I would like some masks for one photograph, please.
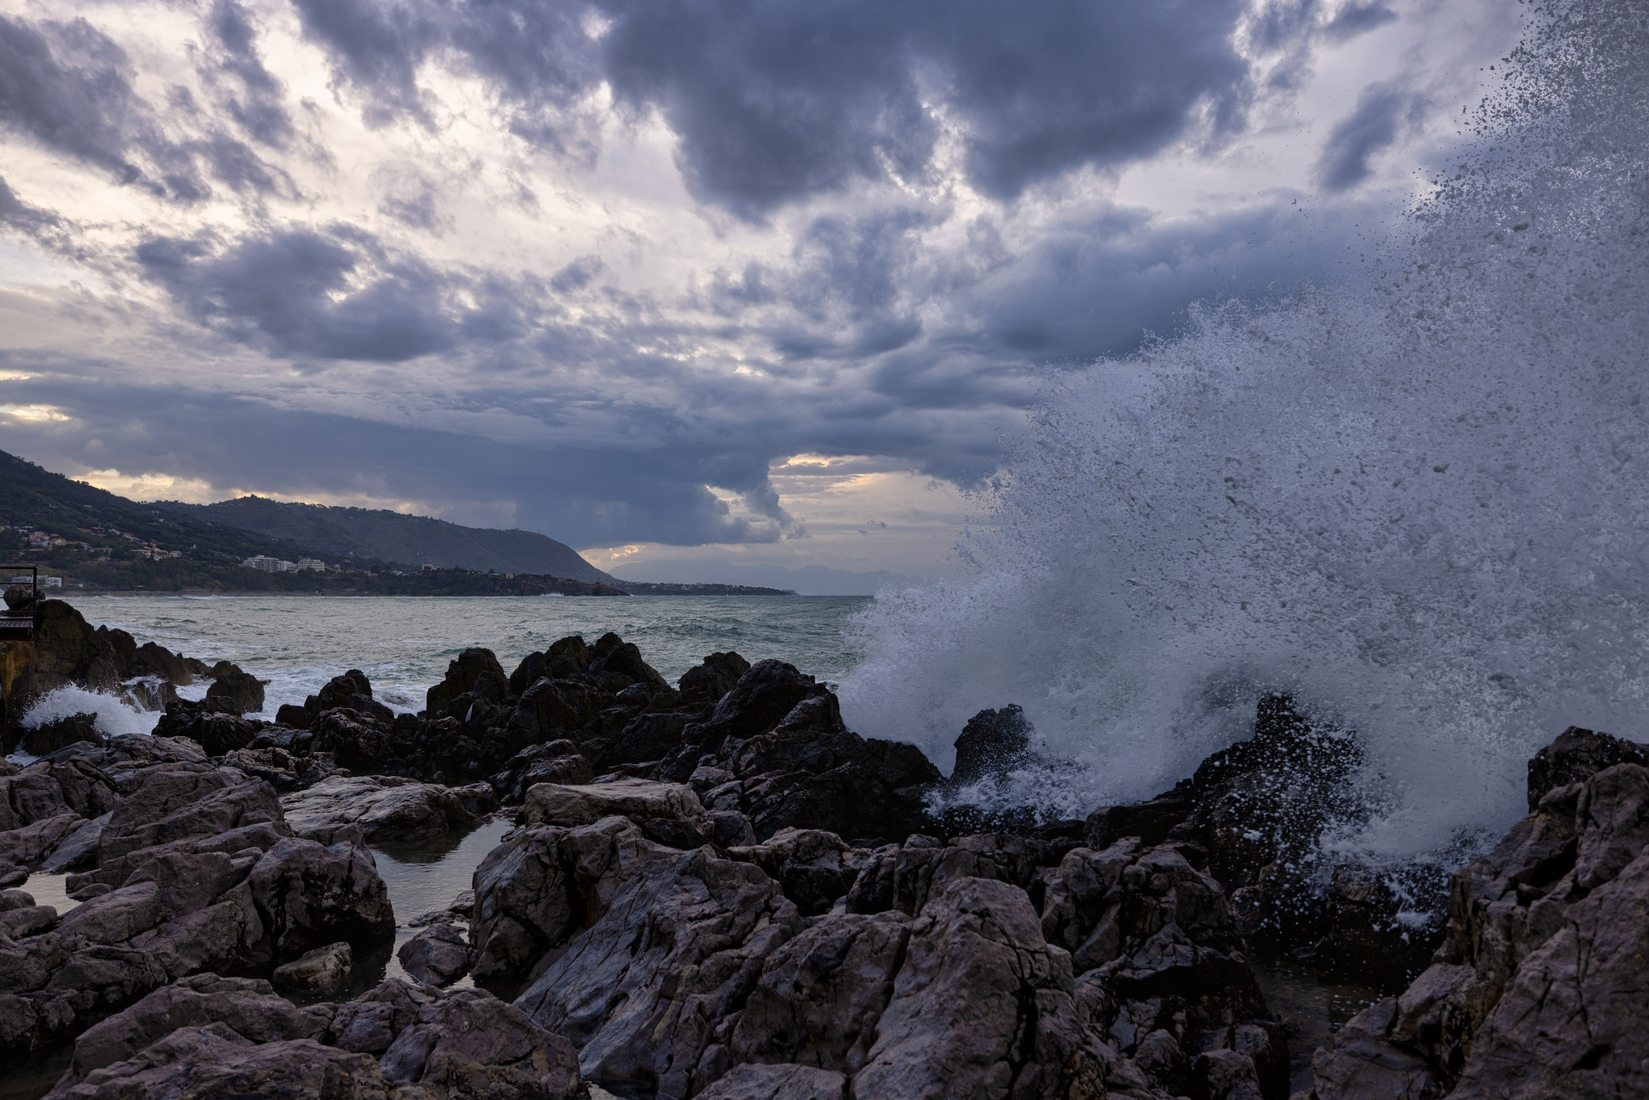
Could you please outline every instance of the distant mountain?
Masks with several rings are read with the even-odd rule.
[[[884,588],[909,586],[920,583],[916,578],[884,571],[859,572],[814,565],[788,567],[775,564],[696,559],[692,560],[626,563],[623,568],[625,579],[620,584],[635,582],[665,583],[691,580],[703,583],[756,586],[789,590],[805,595],[873,595]]]
[[[535,532],[470,528],[432,518],[407,515],[390,511],[279,502],[254,495],[208,505],[167,504],[172,513],[212,525],[306,547],[334,562],[349,556],[415,567],[426,566],[549,576],[609,583],[612,579],[563,543]]]

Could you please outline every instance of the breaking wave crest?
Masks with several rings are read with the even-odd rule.
[[[859,624],[866,659],[843,683],[844,710],[862,733],[913,740],[942,762],[967,718],[981,707],[1021,703],[1056,765],[1021,775],[1009,795],[1063,816],[1163,790],[1216,747],[1248,734],[1259,693],[1286,689],[1313,715],[1358,731],[1385,811],[1355,839],[1368,853],[1418,854],[1522,815],[1525,759],[1568,723],[1640,735],[1649,731],[1649,165],[1649,22],[1637,1],[1536,4],[1499,89],[1478,111],[1460,165],[1401,218],[1378,259],[1337,287],[1305,290],[1283,304],[1220,303],[1198,307],[1185,334],[1057,380],[988,499],[989,518],[960,548],[977,568],[969,580],[880,597]]]

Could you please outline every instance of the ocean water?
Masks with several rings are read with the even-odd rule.
[[[1461,135],[1436,172],[1331,286],[1301,288],[1281,304],[1210,303],[1184,334],[1058,377],[987,503],[991,514],[962,548],[978,569],[964,581],[879,598],[856,627],[865,657],[843,681],[844,716],[860,733],[913,739],[944,767],[959,726],[979,707],[1021,703],[1057,766],[1026,770],[1004,797],[1036,802],[1057,815],[1158,792],[1249,727],[1257,694],[1286,689],[1315,717],[1357,731],[1370,754],[1363,785],[1380,812],[1345,825],[1334,845],[1401,858],[1497,833],[1524,812],[1525,760],[1569,723],[1649,738],[1649,23],[1642,0],[1539,0],[1527,5],[1524,44],[1496,70],[1501,87],[1462,118]]]
[[[644,658],[672,682],[711,652],[735,650],[751,661],[778,657],[824,680],[837,681],[857,660],[857,651],[843,630],[848,619],[868,602],[864,597],[540,597],[455,598],[193,597],[77,597],[71,601],[92,623],[125,629],[140,641],[150,640],[209,662],[225,657],[267,681],[265,718],[283,703],[300,703],[332,677],[352,667],[366,672],[378,698],[397,710],[421,710],[427,689],[441,679],[450,660],[469,645],[493,649],[508,673],[525,655],[573,633],[592,641],[610,630],[638,645]],[[88,699],[72,691],[37,708],[41,715],[95,708],[114,734],[136,732],[130,712],[108,697]]]

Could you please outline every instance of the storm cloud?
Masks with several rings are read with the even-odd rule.
[[[406,505],[464,522],[531,527],[581,546],[755,544],[804,555],[820,529],[797,499],[892,500],[897,480],[986,485],[1050,377],[1180,329],[1195,302],[1232,294],[1263,301],[1335,275],[1342,257],[1379,228],[1418,163],[1443,151],[1441,112],[1476,53],[1439,52],[1428,70],[1356,56],[1368,41],[1422,41],[1438,9],[1399,0],[1169,0],[1156,4],[926,2],[906,4],[475,0],[141,0],[116,6],[68,1],[48,19],[28,0],[0,0],[0,257],[14,265],[1,285],[0,446],[69,473],[112,470],[300,499]],[[853,537],[872,544],[899,524],[855,513]],[[6,407],[53,410],[31,420]]]
[[[1333,129],[1320,155],[1317,165],[1317,178],[1323,188],[1330,191],[1342,191],[1360,184],[1372,175],[1371,158],[1396,142],[1402,129],[1416,117],[1423,104],[1414,94],[1400,87],[1384,84],[1374,84],[1365,89],[1352,112]]]

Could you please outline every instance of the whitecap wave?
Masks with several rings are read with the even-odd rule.
[[[1525,759],[1569,723],[1640,735],[1649,724],[1649,308],[1649,24],[1637,2],[1537,4],[1501,88],[1480,110],[1461,164],[1408,212],[1380,258],[1339,287],[1303,290],[1281,306],[1225,302],[1197,308],[1187,333],[1056,381],[988,501],[989,519],[961,548],[978,568],[969,580],[882,596],[859,623],[865,660],[843,683],[844,715],[863,733],[914,741],[942,762],[967,718],[980,708],[1020,703],[1060,765],[1021,778],[1016,791],[1061,815],[1159,791],[1220,745],[1246,734],[1261,691],[1289,690],[1309,712],[1359,731],[1386,811],[1358,831],[1357,845],[1396,856],[1438,849],[1472,830],[1498,829],[1522,813]]]

